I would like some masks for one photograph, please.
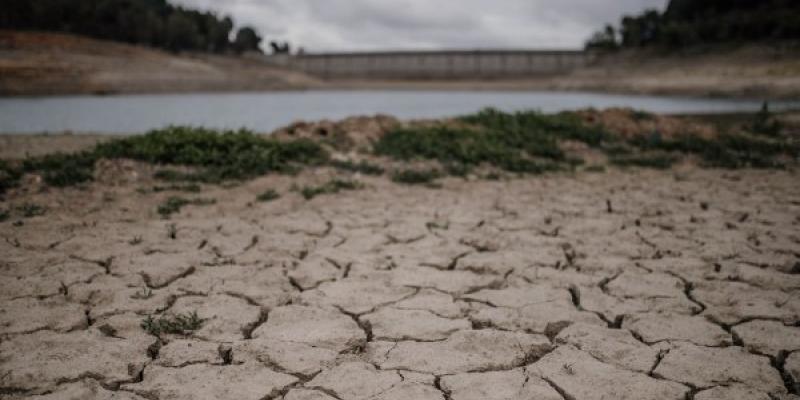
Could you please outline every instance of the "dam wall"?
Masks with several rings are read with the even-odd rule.
[[[273,55],[265,57],[267,62],[310,74],[321,78],[358,79],[434,79],[507,78],[558,74],[589,65],[596,61],[597,57],[593,52],[561,50],[499,50],[497,51],[408,51],[386,52],[336,53],[285,55]]]

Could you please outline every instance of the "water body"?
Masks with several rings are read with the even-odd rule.
[[[756,100],[707,99],[680,97],[624,95],[572,92],[431,91],[375,91],[329,91],[144,95],[28,97],[0,98],[0,133],[87,132],[110,133],[138,133],[170,125],[189,125],[216,128],[248,128],[260,132],[268,132],[299,120],[339,119],[355,115],[389,114],[403,119],[444,117],[465,114],[490,106],[509,111],[536,109],[545,112],[554,112],[584,108],[628,107],[656,113],[708,113],[754,111],[762,104]],[[800,101],[772,103],[772,109],[800,108]]]

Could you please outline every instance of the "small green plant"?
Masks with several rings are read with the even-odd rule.
[[[645,121],[652,120],[656,117],[651,113],[646,111],[640,110],[633,110],[631,113],[631,118],[635,121]]]
[[[202,189],[199,185],[195,184],[172,184],[174,185],[160,186],[154,186],[152,189],[153,192],[156,193],[168,191],[176,191],[192,193],[198,193],[202,191]]]
[[[445,169],[448,174],[454,176],[461,177],[465,177],[472,171],[472,167],[468,165],[460,163],[450,163],[445,165]]]
[[[280,194],[276,191],[273,189],[269,189],[259,194],[256,198],[256,200],[260,202],[268,202],[273,201],[279,198],[280,198]]]
[[[602,165],[598,165],[594,164],[596,165],[591,165],[587,166],[584,170],[587,172],[596,173],[601,173],[606,172],[606,167]]]
[[[87,151],[70,154],[59,153],[28,159],[23,162],[23,167],[26,172],[37,172],[41,174],[44,181],[51,186],[62,187],[72,186],[92,180],[94,167],[98,157],[94,152]]]
[[[48,211],[45,207],[38,205],[34,203],[25,203],[15,208],[25,218],[30,218],[43,215]]]
[[[215,204],[217,200],[211,199],[204,199],[200,198],[196,199],[188,199],[173,196],[168,199],[158,207],[157,211],[162,217],[169,218],[173,214],[178,213],[185,206],[190,205],[203,206]]]
[[[349,180],[334,179],[320,186],[306,186],[300,189],[300,193],[306,200],[310,200],[317,196],[325,194],[333,194],[338,193],[343,190],[355,190],[362,189],[364,186],[360,182]]]
[[[0,222],[4,222],[7,221],[10,216],[10,212],[9,211],[4,209],[0,209]]]
[[[184,335],[192,331],[196,331],[202,327],[204,320],[199,317],[196,311],[191,313],[170,315],[162,316],[156,319],[151,315],[142,321],[140,325],[143,330],[154,336],[160,336],[163,334],[179,334]]]
[[[392,174],[392,181],[403,184],[410,185],[431,185],[442,176],[441,172],[435,169],[424,170],[406,169],[404,170],[397,171]]]
[[[612,157],[610,160],[612,164],[623,167],[639,167],[659,169],[669,169],[677,161],[677,157],[673,155],[657,153],[658,154],[644,154],[625,156]]]
[[[143,242],[143,238],[142,237],[137,235],[138,236],[134,236],[130,241],[129,239],[128,244],[132,246],[136,246],[142,243]]]
[[[502,179],[502,175],[496,172],[489,172],[485,177],[485,179],[493,181],[498,181]]]
[[[775,137],[779,136],[782,129],[782,127],[779,121],[775,120],[773,115],[769,109],[768,103],[764,102],[760,111],[756,114],[752,123],[749,129],[755,134],[771,137]]]
[[[4,160],[0,160],[0,195],[4,194],[7,190],[17,186],[22,175],[22,171],[20,169],[13,166],[8,162]]]
[[[371,164],[363,160],[358,163],[353,162],[348,160],[346,161],[334,160],[330,162],[330,165],[338,169],[351,172],[356,172],[361,173],[367,175],[381,175],[385,172],[384,168],[377,165]]]

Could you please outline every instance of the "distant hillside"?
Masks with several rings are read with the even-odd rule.
[[[236,57],[196,54],[180,56],[149,48],[64,34],[33,32],[0,31],[0,95],[88,94],[173,92],[233,90],[272,90],[305,88],[317,85],[318,81],[303,74],[271,67],[259,61]]]
[[[172,5],[166,0],[3,0],[0,10],[0,29],[15,30],[48,31],[78,34],[95,38],[148,46],[174,51],[185,51],[219,53],[261,51],[259,46],[262,39],[252,27],[241,27],[234,33],[234,21],[229,17]]]
[[[660,47],[672,49],[706,45],[778,42],[800,42],[800,1],[794,0],[671,0],[663,13],[656,10],[649,10],[639,15],[622,17],[619,26],[608,26],[594,35],[587,43],[587,47],[608,49],[625,48]]]

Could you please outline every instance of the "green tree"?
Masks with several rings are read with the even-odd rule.
[[[604,50],[615,50],[619,48],[619,44],[617,38],[616,29],[611,24],[606,25],[605,29],[597,32],[587,41],[586,46],[587,49]]]
[[[263,40],[252,27],[247,26],[239,29],[234,42],[234,47],[237,52],[241,53],[251,51],[261,52],[260,44]]]
[[[166,27],[166,47],[172,51],[191,50],[196,48],[199,40],[199,33],[196,25],[193,24],[191,19],[182,13],[174,13],[167,18]]]

